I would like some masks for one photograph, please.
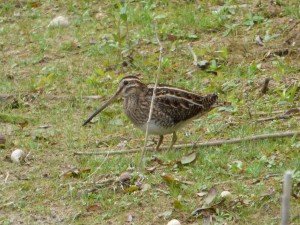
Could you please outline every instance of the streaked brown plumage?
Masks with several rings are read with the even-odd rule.
[[[164,85],[158,85],[156,91],[156,96],[153,107],[153,112],[149,126],[149,133],[159,135],[159,141],[156,148],[158,150],[163,140],[163,135],[173,133],[172,141],[169,149],[171,149],[177,139],[176,131],[192,120],[198,118],[212,109],[217,101],[218,97],[216,94],[210,94],[205,96],[201,96],[183,89],[172,86]],[[110,99],[90,117],[84,122],[83,126],[90,122],[92,118],[102,111],[120,95],[124,98],[124,112],[136,127],[145,131],[150,109],[151,100],[154,88],[154,84],[143,84],[137,76],[131,75],[130,76],[126,76],[119,82],[119,86],[114,96]]]

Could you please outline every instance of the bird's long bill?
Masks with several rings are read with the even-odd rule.
[[[114,96],[110,98],[107,102],[98,109],[84,122],[82,126],[84,126],[88,123],[98,114],[102,111],[117,98],[120,92],[119,90]]]

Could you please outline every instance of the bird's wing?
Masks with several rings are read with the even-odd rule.
[[[161,86],[157,88],[155,101],[154,103],[156,107],[155,108],[159,109],[163,113],[169,115],[170,118],[172,118],[173,122],[176,123],[190,119],[194,117],[199,116],[206,112],[210,110],[212,105],[217,101],[218,95],[212,94],[205,96],[201,96],[185,90],[174,87],[166,86]]]

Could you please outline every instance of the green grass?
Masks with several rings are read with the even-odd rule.
[[[214,92],[218,93],[221,100],[231,102],[231,106],[222,111],[216,109],[178,132],[178,144],[192,143],[198,140],[209,140],[234,138],[299,129],[299,115],[290,119],[259,123],[256,119],[274,116],[271,112],[279,110],[285,111],[299,106],[299,44],[299,3],[295,0],[287,2],[263,3],[258,7],[251,1],[211,1],[207,2],[187,1],[176,3],[172,1],[100,1],[44,1],[8,1],[0,3],[0,93],[16,97],[0,101],[0,113],[11,118],[25,118],[30,122],[23,126],[11,120],[0,120],[0,133],[6,134],[8,141],[2,151],[0,166],[0,224],[125,224],[129,215],[134,217],[133,224],[165,224],[174,217],[184,224],[201,224],[204,216],[190,217],[191,213],[202,205],[205,197],[198,197],[196,193],[207,191],[216,184],[218,194],[212,203],[214,210],[212,214],[215,224],[258,224],[279,224],[283,172],[294,169],[293,192],[297,197],[291,197],[291,216],[295,225],[299,223],[299,143],[298,137],[273,140],[262,140],[237,144],[193,149],[199,152],[198,160],[192,164],[180,167],[175,162],[193,150],[188,148],[178,151],[146,153],[146,168],[157,166],[156,172],[139,175],[136,170],[141,154],[131,154],[111,156],[74,156],[73,152],[119,150],[118,144],[127,141],[126,149],[143,147],[144,133],[133,127],[122,111],[122,101],[116,102],[99,115],[96,123],[85,127],[81,126],[82,122],[107,99],[113,95],[122,76],[127,74],[142,73],[144,82],[153,82],[158,65],[159,47],[155,38],[154,18],[158,23],[158,33],[163,45],[163,60],[160,82],[179,86],[202,94]],[[100,184],[109,179],[117,180],[124,171],[132,172],[131,186],[143,176],[143,183],[151,185],[149,190],[123,193],[127,186],[118,182]],[[6,159],[16,147],[30,153],[27,165],[16,165]],[[192,57],[186,45],[191,42],[199,60],[206,60],[210,63],[209,72],[194,67]],[[65,28],[47,28],[50,21],[57,15],[67,15],[71,24]],[[78,178],[60,174],[73,167],[91,170],[86,173],[80,173]],[[188,181],[194,184],[169,184],[161,177],[163,173],[183,181]],[[261,96],[260,91],[265,77],[272,78],[268,93]],[[225,190],[231,191],[232,197],[221,203],[220,193]],[[255,43],[256,34],[265,39],[263,48]],[[102,100],[86,100],[81,96],[100,95]],[[289,48],[289,53],[279,56],[276,51]],[[87,210],[93,205],[101,206],[94,213]],[[155,155],[167,165],[161,165],[153,159]],[[171,137],[166,136],[164,144],[170,143]],[[48,124],[52,126],[46,129],[40,127]],[[172,211],[171,217],[167,215],[166,211]],[[264,111],[267,115],[258,115]],[[286,44],[288,38],[291,44]]]

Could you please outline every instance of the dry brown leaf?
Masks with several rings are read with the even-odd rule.
[[[148,173],[152,173],[156,170],[156,166],[151,167],[145,168],[145,169]]]
[[[128,172],[124,172],[120,175],[119,180],[121,183],[126,183],[124,182],[130,181],[131,177],[131,174]]]
[[[60,176],[62,176],[66,178],[70,177],[77,178],[86,173],[90,173],[91,169],[89,168],[77,169],[79,168],[73,168],[71,169],[66,171],[61,174]]]
[[[90,212],[95,212],[100,210],[102,208],[98,205],[96,203],[95,205],[91,205],[86,208],[87,211]]]

